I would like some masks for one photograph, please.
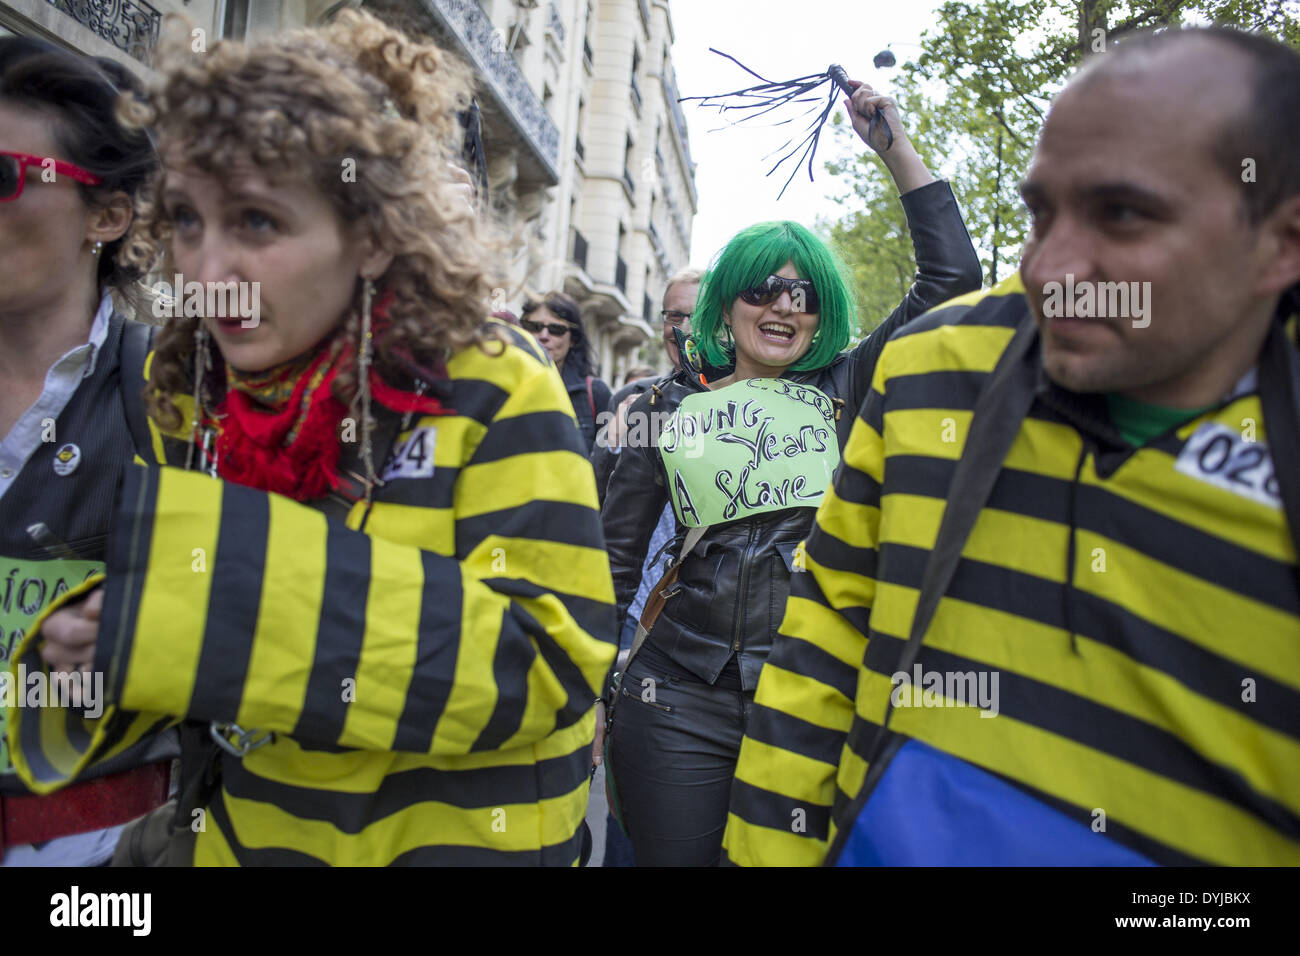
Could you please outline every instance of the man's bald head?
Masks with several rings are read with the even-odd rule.
[[[1222,172],[1241,188],[1244,210],[1250,223],[1258,223],[1288,197],[1300,194],[1300,151],[1295,144],[1294,122],[1300,115],[1300,53],[1274,40],[1224,27],[1174,29],[1133,34],[1115,41],[1107,52],[1090,57],[1053,104],[1053,112],[1081,96],[1103,95],[1107,86],[1140,91],[1144,97],[1168,98],[1172,106],[1192,100],[1203,107],[1205,142]]]

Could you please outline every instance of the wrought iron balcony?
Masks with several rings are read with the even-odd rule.
[[[46,0],[46,2],[91,30],[102,38],[141,62],[146,60],[159,35],[162,13],[142,0]]]
[[[438,25],[452,36],[467,56],[479,77],[539,159],[554,183],[558,182],[559,132],[540,100],[530,87],[514,59],[504,47],[496,30],[475,0],[423,0]]]
[[[678,95],[675,85],[675,79],[671,78],[666,74],[661,74],[661,83],[665,99],[670,108],[682,148],[687,160],[688,176],[690,168],[693,164],[690,155],[688,130],[684,114],[678,100]]]
[[[547,28],[553,32],[560,47],[563,48],[565,37],[565,29],[559,13],[554,3],[548,3],[548,13]]]
[[[617,256],[616,261],[614,284],[620,291],[626,294],[627,274],[627,265],[621,256]]]

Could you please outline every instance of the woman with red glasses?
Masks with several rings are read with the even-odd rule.
[[[559,370],[574,411],[578,428],[588,452],[594,447],[598,413],[607,410],[611,397],[611,388],[595,375],[595,365],[577,301],[565,293],[554,291],[541,300],[531,301],[524,306],[520,327],[536,336]]]
[[[609,482],[602,518],[621,617],[637,589],[648,542],[665,503],[671,503],[677,519],[675,578],[657,587],[662,603],[650,602],[615,694],[606,772],[639,866],[718,864],[733,789],[732,778],[761,670],[782,619],[792,573],[800,571],[799,543],[805,536],[871,383],[874,365],[886,339],[912,317],[980,285],[980,267],[950,187],[932,177],[908,140],[893,101],[859,84],[851,98],[850,115],[857,134],[881,155],[899,190],[914,243],[919,275],[899,306],[860,345],[843,352],[858,319],[842,266],[824,244],[796,222],[763,223],[742,231],[719,253],[700,290],[680,371],[637,401],[628,412],[629,441]],[[891,147],[884,129],[869,134],[869,121],[880,111],[894,134]]]
[[[158,163],[147,136],[126,129],[115,120],[116,97],[133,82],[119,64],[80,57],[33,38],[0,38],[0,421],[0,672],[8,669],[11,655],[34,620],[54,599],[104,567],[113,500],[133,451],[132,434],[148,435],[140,389],[123,389],[122,381],[139,381],[150,328],[125,318],[117,306],[133,304],[138,271],[119,264],[115,255],[132,220],[132,202]],[[11,697],[0,697],[0,865],[98,865],[110,858],[123,824],[166,800],[170,758],[179,753],[174,736],[153,737],[86,771],[58,795],[36,796],[18,780],[5,739]],[[101,706],[102,673],[84,675],[89,709]],[[11,685],[25,695],[27,683]]]

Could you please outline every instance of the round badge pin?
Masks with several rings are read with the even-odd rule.
[[[75,443],[67,443],[56,451],[53,463],[53,469],[58,476],[65,476],[71,474],[79,465],[81,458],[81,450]]]

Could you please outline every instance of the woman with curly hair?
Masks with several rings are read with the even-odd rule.
[[[598,413],[607,410],[612,394],[609,386],[595,375],[595,362],[591,352],[591,344],[584,327],[578,302],[563,292],[552,292],[543,299],[528,302],[522,312],[520,327],[536,336],[559,370],[573,408],[578,428],[588,452],[594,447]]]
[[[56,712],[27,715],[11,731],[18,768],[34,791],[45,792],[150,729],[183,719],[188,741],[168,856],[200,864],[575,864],[582,851],[596,688],[614,656],[612,587],[601,538],[594,484],[561,387],[538,345],[487,314],[486,247],[447,166],[457,147],[455,111],[469,102],[466,72],[435,45],[410,39],[365,13],[344,10],[330,25],[190,56],[187,36],[170,31],[160,46],[160,84],[133,117],[156,135],[165,170],[132,230],[126,256],[179,277],[172,318],[160,334],[146,375],[158,468],[130,469],[104,576],[94,577],[34,627],[17,654],[30,667],[105,670],[108,705],[99,720],[71,721]],[[252,310],[228,307],[247,285]]]

